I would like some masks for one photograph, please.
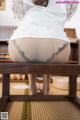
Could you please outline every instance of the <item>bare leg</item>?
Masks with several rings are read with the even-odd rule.
[[[47,95],[49,92],[49,85],[50,75],[48,74],[44,74],[43,77],[43,91],[44,95]]]
[[[35,95],[37,93],[36,80],[36,74],[28,74],[29,84],[31,88],[32,94],[33,95]]]

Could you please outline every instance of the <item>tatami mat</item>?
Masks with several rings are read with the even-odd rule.
[[[9,120],[80,120],[80,110],[73,105],[72,103],[68,102],[24,102],[26,103],[18,102],[12,102],[14,103],[9,103],[8,108],[5,110],[9,112]],[[25,103],[25,107],[23,107],[24,105]]]
[[[31,111],[32,115],[31,113],[32,117],[32,120],[80,120],[80,113],[79,109],[76,108],[72,103],[66,102],[32,102],[31,105],[31,109],[32,113]]]
[[[9,105],[8,103],[7,107],[5,111],[9,113],[9,120],[21,120],[22,113],[23,109],[23,102],[9,102]]]

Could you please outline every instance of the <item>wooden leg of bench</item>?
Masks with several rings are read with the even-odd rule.
[[[2,97],[0,100],[0,112],[6,111],[5,110],[5,109],[7,105],[8,101],[8,97]]]
[[[79,109],[80,107],[80,98],[76,97],[73,102]]]
[[[77,76],[75,75],[70,75],[69,78],[69,95],[72,100],[74,100],[76,98],[77,86]]]
[[[2,91],[2,97],[6,96],[7,98],[10,94],[10,74],[3,74],[3,78]]]

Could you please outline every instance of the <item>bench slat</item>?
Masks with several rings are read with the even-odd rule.
[[[78,75],[80,72],[80,65],[78,64],[42,64],[38,63],[40,64],[34,63],[0,63],[0,73],[11,73],[9,74],[14,73],[14,74],[21,73],[25,73],[23,74],[32,73],[46,73],[50,74],[48,73],[52,74],[53,73],[55,75],[71,75],[71,74],[75,75],[73,74]]]

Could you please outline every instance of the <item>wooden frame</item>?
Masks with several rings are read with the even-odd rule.
[[[79,97],[78,99],[76,95],[77,89],[77,77],[80,73],[80,65],[78,64],[39,64],[35,63],[37,64],[19,63],[0,63],[0,73],[3,74],[3,80],[2,93],[2,97],[0,101],[1,101],[0,104],[0,111],[3,111],[4,110],[6,105],[7,105],[7,102],[11,100],[22,101],[32,101],[36,100],[39,101],[43,100],[42,101],[46,100],[51,101],[60,101],[67,100],[71,101],[80,108],[80,101]],[[34,73],[39,74],[37,73],[46,74],[51,74],[65,76],[69,76],[69,94],[67,95],[10,95],[10,74],[14,74],[12,73],[19,73],[23,74],[22,73],[26,74],[31,73],[36,74]]]

